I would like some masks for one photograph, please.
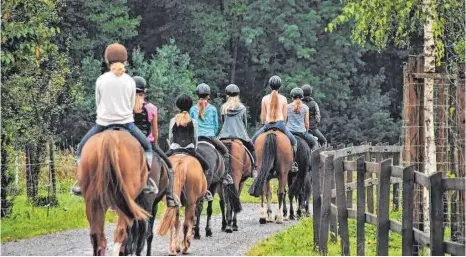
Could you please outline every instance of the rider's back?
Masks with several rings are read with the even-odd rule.
[[[275,110],[276,114],[275,118],[272,116],[274,116],[271,109],[272,105],[272,94],[265,95],[262,99],[262,104],[265,105],[266,111],[266,117],[265,122],[267,123],[279,121],[284,121],[283,111],[287,104],[287,98],[282,95],[277,93],[278,97],[278,102]]]
[[[214,106],[209,103],[205,108],[203,118],[199,117],[199,109],[197,105],[193,105],[190,110],[190,115],[192,119],[197,121],[197,128],[198,136],[215,137],[217,133],[218,127],[218,117],[217,110]]]
[[[107,126],[113,124],[125,124],[134,122],[133,111],[133,107],[135,102],[136,90],[136,86],[134,81],[128,74],[124,73],[120,76],[118,76],[113,72],[106,72],[99,77],[96,82],[96,97],[97,117],[96,124],[103,126]]]
[[[306,131],[305,120],[305,116],[309,111],[309,107],[305,104],[300,105],[300,110],[296,111],[295,110],[295,106],[291,103],[287,105],[287,126],[291,132],[305,133],[307,130]]]

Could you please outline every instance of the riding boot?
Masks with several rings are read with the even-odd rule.
[[[79,185],[78,186],[78,181],[76,181],[74,185],[71,188],[71,193],[78,196],[82,196],[82,191]],[[80,156],[78,156],[76,160],[78,166],[79,166],[80,160]]]
[[[252,176],[253,178],[257,177],[258,173],[257,175],[256,157],[255,151],[254,148],[251,152],[252,158],[252,164],[251,162],[252,168]]]
[[[168,177],[169,181],[168,186],[166,190],[166,199],[167,207],[180,207],[181,205],[181,204],[178,198],[175,198],[174,193],[173,195],[174,177],[174,173],[172,169],[170,169],[168,173]]]
[[[147,152],[145,153],[148,169],[148,178],[146,186],[144,187],[142,192],[145,194],[156,194],[158,193],[158,189],[156,183],[150,178],[150,174],[153,156],[152,152]]]
[[[233,184],[233,178],[231,176],[231,170],[230,172],[231,166],[230,160],[230,156],[228,153],[223,156],[224,160],[225,168],[225,173],[223,181],[223,184],[227,185],[229,184]]]
[[[210,168],[206,170],[204,170],[205,177],[206,175],[207,183],[207,188],[211,185],[212,179],[211,169]],[[211,192],[207,189],[206,194],[205,192],[204,198],[203,196],[204,201],[211,201],[213,200],[213,196]]]
[[[297,172],[299,170],[298,165],[295,159],[295,158],[297,154],[297,144],[293,146],[293,164],[291,170],[293,172]]]

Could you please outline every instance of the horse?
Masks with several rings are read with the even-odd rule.
[[[241,140],[235,139],[222,139],[222,141],[229,150],[230,156],[230,168],[236,191],[240,195],[245,181],[252,176],[252,163],[251,158],[247,152]],[[228,202],[225,216],[224,207],[225,206],[221,205],[222,217],[222,228],[225,232],[230,233],[234,231],[238,231],[237,218],[238,211],[234,211],[232,205]],[[229,198],[225,199],[229,201]],[[239,196],[237,199],[239,200]]]
[[[77,179],[81,186],[86,207],[86,214],[90,227],[90,236],[94,255],[104,255],[107,244],[104,232],[105,214],[109,208],[116,210],[118,216],[117,225],[114,234],[114,240],[113,255],[119,255],[122,244],[126,238],[127,234],[126,228],[135,220],[147,220],[151,215],[134,201],[146,184],[148,172],[145,156],[139,142],[125,131],[118,131],[113,129],[105,131],[93,136],[84,146],[80,163],[77,170]]]
[[[307,211],[309,208],[309,204],[308,204],[311,192],[311,179],[310,181],[311,176],[310,172],[311,164],[311,149],[306,140],[299,134],[294,134],[297,140],[297,150],[296,154],[295,159],[298,165],[298,172],[290,172],[288,175],[288,183],[289,193],[288,193],[290,204],[290,211],[289,218],[294,221],[295,217],[294,214],[293,201],[294,197],[298,203],[298,209],[297,211],[298,217],[302,217],[303,209],[306,213],[306,203],[307,205]],[[284,211],[284,217],[288,216],[287,215],[286,205]]]
[[[202,167],[197,159],[189,155],[183,154],[176,154],[169,157],[169,159],[173,166],[174,172],[174,195],[178,196],[182,201],[183,206],[185,206],[185,215],[183,229],[184,236],[182,245],[178,244],[178,240],[180,227],[179,208],[167,208],[164,213],[158,227],[158,233],[160,236],[164,236],[170,231],[169,255],[175,255],[180,251],[184,254],[189,253],[190,246],[196,206],[207,191],[207,182]]]
[[[250,195],[257,197],[261,196],[260,224],[264,224],[268,221],[272,221],[271,199],[272,195],[270,189],[269,181],[273,178],[278,178],[279,182],[278,195],[278,210],[275,219],[276,223],[283,223],[283,210],[286,191],[285,189],[288,182],[288,174],[291,169],[293,161],[293,150],[289,139],[284,133],[274,128],[258,136],[255,143],[258,167],[258,175],[255,179],[249,190]],[[264,194],[267,201],[267,215],[266,213],[264,205]]]
[[[228,173],[228,168],[225,164],[222,156],[218,150],[207,140],[206,140],[201,137],[196,149],[202,157],[206,160],[213,174],[213,177],[209,189],[213,197],[218,192],[221,201],[219,201],[221,209],[225,210],[225,204],[231,205],[234,211],[241,211],[239,196],[234,185],[235,184],[223,185],[224,176]],[[194,239],[200,239],[200,218],[203,208],[203,200],[201,200],[196,209],[196,219],[194,231]],[[213,235],[211,227],[211,218],[213,211],[212,207],[213,201],[209,201],[207,208],[207,221],[205,230],[206,232],[206,237],[210,237]],[[226,223],[222,223],[222,231],[226,231]]]
[[[125,243],[125,247],[124,251],[125,255],[135,255],[140,256],[145,244],[147,240],[147,245],[146,256],[151,256],[151,246],[153,238],[153,230],[156,214],[157,216],[158,206],[159,202],[163,200],[168,184],[168,174],[169,170],[167,165],[159,155],[155,152],[153,152],[153,158],[150,176],[157,186],[159,190],[158,194],[141,194],[137,197],[136,202],[152,215],[148,221],[138,221],[128,228],[128,237]]]

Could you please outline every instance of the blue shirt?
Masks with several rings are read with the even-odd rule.
[[[199,112],[198,107],[197,105],[193,105],[190,110],[190,115],[192,119],[197,121],[198,126],[197,133],[198,131],[198,136],[215,137],[217,133],[219,125],[218,122],[218,115],[217,110],[214,106],[209,103],[206,107],[205,110],[204,115],[204,119],[202,120],[199,116]]]

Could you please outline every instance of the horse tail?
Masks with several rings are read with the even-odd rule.
[[[234,212],[239,213],[242,209],[239,192],[238,191],[235,185],[235,183],[231,184],[225,185],[226,190],[225,191],[226,196]],[[233,173],[234,171],[231,167],[231,158],[229,158],[229,163],[225,163],[225,166],[229,166],[231,168],[229,169],[228,170],[230,175],[233,177]],[[224,142],[225,146],[228,148],[230,155],[232,152],[232,143],[230,142]]]
[[[114,133],[102,133],[101,150],[96,172],[96,177],[97,185],[95,188],[97,194],[93,194],[100,197],[100,200],[103,206],[111,206],[122,212],[125,220],[129,225],[132,219],[143,220],[147,220],[150,216],[150,214],[138,205],[130,195],[126,185],[123,179],[119,163],[119,153],[117,140]]]
[[[294,180],[293,181],[289,191],[290,196],[296,196],[300,193],[302,188],[303,188],[305,180],[305,176],[306,176],[309,168],[310,152],[309,147],[305,141],[303,144],[303,140],[299,138],[297,138],[298,144],[296,156],[296,160],[298,165],[298,173]]]
[[[268,176],[274,165],[277,152],[277,141],[275,133],[270,133],[266,135],[261,162],[261,166],[258,172],[258,175],[249,189],[249,193],[251,196],[258,197],[262,194],[264,185]]]
[[[186,175],[187,169],[183,165],[184,163],[182,158],[172,162],[174,174],[173,194],[181,196],[181,192],[186,180]],[[170,208],[166,208],[163,214],[160,222],[157,229],[159,235],[164,236],[168,233],[169,229],[174,227],[176,221],[176,217],[180,207],[172,207]]]

